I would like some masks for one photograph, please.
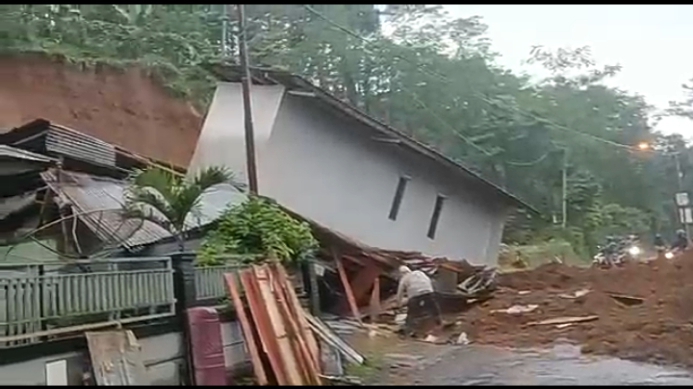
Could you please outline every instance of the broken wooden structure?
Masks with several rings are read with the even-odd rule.
[[[252,266],[235,274],[225,274],[226,283],[244,335],[251,359],[256,380],[259,385],[322,385],[319,347],[310,326],[284,268],[278,262],[266,265]]]
[[[364,245],[342,234],[284,208],[285,212],[309,224],[316,239],[320,242],[321,251],[316,254],[320,268],[328,269],[330,273],[322,272],[323,284],[338,285],[342,287],[331,290],[340,294],[332,308],[339,314],[353,317],[360,323],[367,315],[371,322],[376,322],[381,314],[392,307],[391,297],[396,293],[398,277],[397,270],[403,264],[414,270],[421,270],[433,278],[438,292],[437,296],[443,312],[456,312],[468,305],[469,298],[461,295],[456,291],[458,284],[470,276],[484,270],[485,266],[476,266],[469,264],[466,260],[454,261],[441,257],[430,257],[418,252],[387,250]]]
[[[97,386],[147,386],[151,384],[148,379],[141,355],[141,347],[131,330],[113,330],[115,331],[85,332],[92,366],[93,378]]]

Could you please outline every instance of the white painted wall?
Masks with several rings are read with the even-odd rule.
[[[142,347],[142,356],[149,378],[153,386],[178,386],[181,378],[179,373],[183,354],[181,335],[176,332],[162,335],[139,339],[138,340]],[[46,356],[28,361],[14,364],[0,366],[0,386],[46,386],[46,374],[45,367],[46,363],[63,359],[67,360],[68,380],[69,385],[82,385],[82,375],[87,357],[86,350],[76,350],[75,352]],[[6,350],[2,352],[12,352]]]
[[[418,250],[430,255],[469,260],[476,263],[495,264],[507,208],[492,194],[481,194],[475,188],[479,185],[452,178],[457,176],[446,173],[442,166],[393,144],[374,141],[371,133],[353,119],[340,119],[318,106],[309,98],[285,95],[266,149],[263,178],[259,185],[263,194],[276,199],[287,207],[324,225],[373,246],[391,249]],[[397,219],[393,222],[388,217],[399,178],[402,174],[410,176]],[[435,239],[428,239],[427,232],[438,192],[448,196],[442,211]]]
[[[206,118],[192,159],[187,174],[194,174],[202,168],[210,166],[226,166],[236,173],[238,179],[246,182],[245,132],[244,115],[241,88],[241,84],[220,82],[217,86],[216,92]],[[253,118],[255,146],[258,166],[263,159],[264,147],[271,134],[272,128],[284,91],[284,86],[252,86],[251,103]],[[260,165],[257,170],[262,170]]]
[[[463,179],[440,165],[398,145],[374,141],[373,132],[357,121],[336,111],[330,111],[314,98],[297,96],[285,93],[282,87],[254,86],[253,91],[253,107],[256,135],[259,190],[261,194],[272,198],[296,212],[369,245],[382,248],[420,251],[430,255],[469,260],[473,263],[495,264],[508,207],[496,194],[489,191],[480,192],[478,183]],[[245,178],[245,156],[243,136],[243,120],[240,84],[220,83],[206,120],[189,171],[212,165],[226,165]],[[399,178],[402,173],[412,177],[407,187],[397,221],[390,221],[388,216]],[[447,195],[435,239],[428,239],[427,232],[437,193]]]
[[[138,339],[142,347],[142,358],[146,368],[148,376],[153,386],[179,386],[182,379],[180,375],[183,369],[185,351],[180,333],[173,332],[166,334]],[[87,356],[86,350],[77,350],[73,352],[47,356],[24,362],[0,366],[0,386],[46,386],[46,373],[45,364],[54,361],[67,360],[67,378],[70,385],[82,386],[82,374]],[[222,326],[222,340],[224,348],[225,362],[228,372],[244,368],[249,362],[249,357],[246,351],[243,336],[238,322],[224,322]],[[1,352],[12,352],[6,349]]]

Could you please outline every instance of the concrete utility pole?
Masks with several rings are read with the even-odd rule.
[[[676,169],[677,173],[677,179],[679,192],[684,192],[683,175],[680,162],[679,155],[680,151],[672,154],[675,160]],[[685,216],[685,208],[679,208],[679,216],[682,220],[681,221],[684,227],[687,239],[690,241],[691,237],[690,236],[690,230]]]
[[[230,5],[223,5],[223,11],[224,9],[222,20],[221,48],[221,56],[222,60],[226,60],[229,55],[228,34],[228,30],[230,18]]]
[[[561,225],[564,230],[567,226],[567,179],[568,157],[568,150],[566,147],[563,151],[564,155],[563,156],[562,183],[562,214]]]
[[[243,4],[236,5],[239,28],[239,46],[240,62],[242,73],[242,93],[244,110],[245,128],[246,162],[250,194],[258,195],[258,188],[254,140],[254,134],[251,104],[251,77],[249,67],[246,38],[246,30],[244,8]]]

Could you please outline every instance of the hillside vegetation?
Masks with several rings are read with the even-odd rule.
[[[552,76],[537,82],[498,66],[481,17],[452,18],[438,5],[387,5],[379,9],[374,5],[247,5],[248,40],[252,65],[275,66],[301,74],[331,92],[473,168],[487,178],[516,193],[543,213],[541,218],[522,212],[514,214],[505,235],[509,243],[526,244],[560,238],[570,241],[577,252],[584,255],[608,234],[633,232],[648,235],[657,229],[669,233],[677,226],[673,197],[677,189],[674,154],[679,153],[686,188],[692,185],[690,151],[679,135],[663,136],[652,129],[656,113],[642,97],[606,86],[604,81],[621,71],[619,66],[595,63],[588,48],[549,50],[537,46],[526,60],[543,65]],[[39,52],[87,65],[104,62],[118,67],[138,62],[153,70],[169,89],[204,108],[209,101],[215,80],[202,65],[223,58],[236,59],[236,21],[233,11],[224,30],[224,12],[220,5],[0,5],[0,44],[7,53]],[[562,168],[567,167],[567,228],[561,228]],[[690,115],[690,101],[675,104],[670,114]],[[641,151],[632,146],[646,140],[663,152]]]

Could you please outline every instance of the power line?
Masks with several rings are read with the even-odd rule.
[[[571,128],[554,122],[548,119],[539,116],[531,112],[524,111],[516,107],[506,107],[501,108],[510,109],[522,115],[528,116],[537,121],[548,125],[555,128],[577,133],[584,136],[589,137],[596,141],[602,142],[610,145],[631,150],[636,149],[632,146],[623,144],[613,141],[591,134],[576,130]],[[337,23],[308,5],[302,5],[305,9],[327,22],[339,30],[353,37],[358,39],[367,44],[372,44],[373,42],[353,31]],[[437,72],[423,68],[418,64],[404,57],[395,54],[394,56],[399,59],[410,64],[422,73],[447,83],[452,82],[448,77]],[[502,107],[497,102],[489,99],[475,91],[470,91],[477,97],[488,104],[497,107]],[[378,54],[371,52],[369,54]],[[364,48],[364,51],[369,51]]]
[[[490,152],[472,141],[460,131],[444,120],[435,112],[419,97],[417,93],[405,87],[402,82],[398,82],[400,88],[412,96],[416,103],[429,113],[444,126],[450,130],[459,138],[467,144],[487,157],[492,157],[493,153]],[[548,156],[549,152],[547,152],[536,160],[531,162],[525,162],[505,161],[506,164],[514,166],[527,167],[535,165],[542,162]],[[355,36],[362,40],[366,41],[366,39],[342,27],[325,17],[321,16],[324,19],[337,26],[343,31]],[[365,48],[362,49],[369,54],[377,54]],[[304,6],[311,9],[313,8],[306,6]],[[310,12],[318,12],[314,10]],[[420,70],[417,66],[417,70]]]

